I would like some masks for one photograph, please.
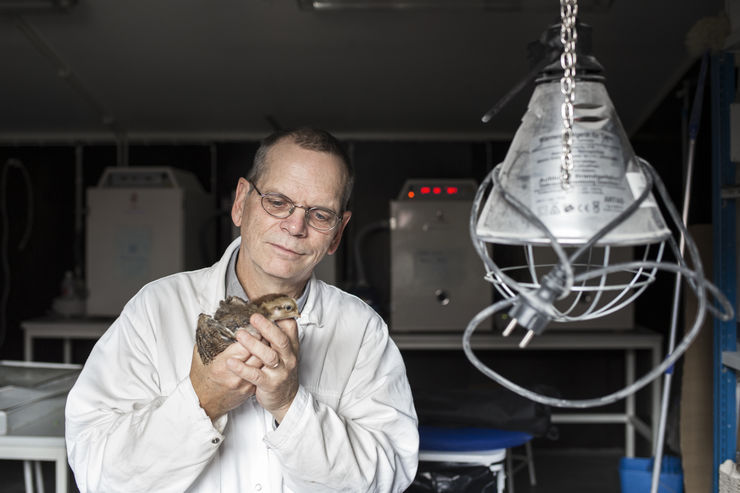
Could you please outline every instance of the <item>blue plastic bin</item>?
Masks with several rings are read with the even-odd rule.
[[[654,458],[634,458],[624,457],[620,460],[619,473],[620,471],[621,493],[650,493],[651,487]],[[680,458],[672,456],[663,456],[661,463],[661,470],[658,489],[658,493],[683,493],[683,475],[681,465]]]

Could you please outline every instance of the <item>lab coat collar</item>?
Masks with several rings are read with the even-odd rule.
[[[309,289],[308,298],[302,311],[301,312],[301,316],[297,319],[300,325],[306,326],[313,325],[319,327],[323,327],[323,304],[319,302],[320,299],[326,286],[312,274],[312,275],[309,281],[310,284]]]
[[[233,252],[240,244],[241,239],[238,236],[226,249],[220,260],[209,269],[207,269],[203,284],[198,291],[198,300],[201,306],[202,311],[206,313],[214,313],[217,308],[220,301],[225,298],[225,283],[224,281],[229,261]]]

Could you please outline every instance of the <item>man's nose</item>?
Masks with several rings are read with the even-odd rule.
[[[308,226],[307,226],[305,210],[299,207],[296,207],[292,214],[283,220],[285,227],[290,234],[294,236],[304,236]]]

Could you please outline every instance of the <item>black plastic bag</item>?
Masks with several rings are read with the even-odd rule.
[[[443,463],[421,462],[414,481],[405,493],[495,493],[497,489],[497,476],[484,466],[463,466],[453,463]]]

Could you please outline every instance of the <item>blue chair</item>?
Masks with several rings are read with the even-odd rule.
[[[420,440],[419,461],[458,463],[464,465],[486,465],[496,478],[498,493],[503,493],[506,479],[508,477],[508,493],[514,493],[513,477],[516,470],[526,465],[529,471],[530,483],[534,486],[536,482],[530,442],[533,436],[524,432],[487,428],[464,427],[454,428],[421,425],[419,429]],[[512,454],[510,449],[523,445],[526,449],[526,456],[522,457]],[[521,458],[525,460],[515,468],[513,462]]]

